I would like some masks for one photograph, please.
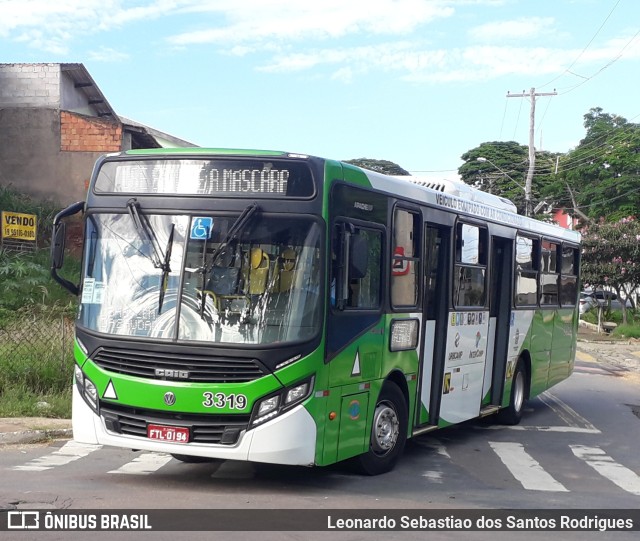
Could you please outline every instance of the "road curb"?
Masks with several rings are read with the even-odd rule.
[[[55,429],[18,431],[12,432],[0,433],[0,445],[17,444],[23,444],[36,443],[49,440],[58,439],[68,439],[72,438],[72,429]]]

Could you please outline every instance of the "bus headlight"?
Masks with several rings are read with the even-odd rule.
[[[276,394],[267,397],[256,403],[253,410],[252,419],[250,425],[254,427],[276,417],[286,411],[297,405],[306,399],[312,393],[314,378],[310,377],[304,381],[285,388]]]
[[[277,395],[266,399],[260,402],[258,408],[258,414],[257,412],[258,418],[268,414],[277,408],[279,403],[279,395]]]
[[[76,386],[78,391],[87,404],[95,411],[97,412],[98,408],[98,392],[94,383],[85,375],[80,367],[76,364],[74,367],[74,377]]]
[[[84,388],[84,375],[80,367],[76,364],[74,367],[74,370],[75,382],[78,387],[79,391],[82,392]]]
[[[84,383],[84,395],[88,402],[92,405],[93,409],[97,410],[98,404],[98,394],[97,389],[93,382],[86,377],[85,376]]]
[[[309,392],[310,383],[311,382],[307,381],[288,390],[286,394],[285,401],[285,405],[289,405],[298,402],[308,396]]]

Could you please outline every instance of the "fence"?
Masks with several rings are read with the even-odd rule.
[[[0,325],[0,394],[5,386],[23,386],[27,389],[36,393],[56,392],[68,388],[71,382],[73,367],[73,320],[64,316],[29,315]]]

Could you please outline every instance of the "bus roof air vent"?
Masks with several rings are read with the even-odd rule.
[[[508,212],[517,213],[517,207],[512,202],[505,198],[484,192],[462,182],[447,180],[446,179],[440,180],[424,179],[419,177],[409,176],[397,176],[396,178],[405,180],[432,190],[452,195],[464,199],[494,207]]]

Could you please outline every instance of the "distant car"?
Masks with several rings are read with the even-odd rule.
[[[622,310],[622,303],[615,292],[600,290],[592,291],[594,290],[590,290],[585,290],[580,293],[579,308],[579,313],[583,314],[598,306],[606,307],[610,307],[611,310]],[[632,303],[628,298],[625,302],[626,307],[629,309],[634,308]]]

